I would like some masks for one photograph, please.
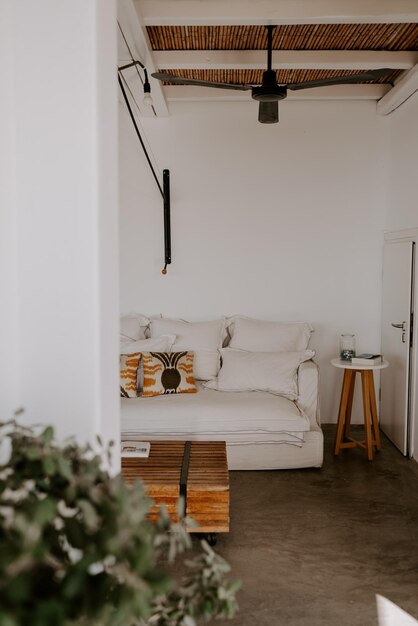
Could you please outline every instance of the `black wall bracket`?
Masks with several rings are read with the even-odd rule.
[[[134,62],[118,68],[118,80],[120,88],[132,122],[151,171],[163,199],[164,223],[164,259],[165,263],[162,272],[163,276],[167,274],[167,267],[171,262],[171,222],[170,199],[170,173],[168,169],[163,169],[163,186],[162,188],[150,158],[133,113],[122,79],[121,71],[135,65],[139,65],[144,68],[141,62],[135,61]]]
[[[171,226],[170,203],[170,171],[167,169],[163,169],[163,189],[164,211],[164,238],[165,260],[165,265],[162,271],[163,276],[167,273],[167,265],[171,264]]]

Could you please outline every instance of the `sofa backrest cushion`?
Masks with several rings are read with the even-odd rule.
[[[177,336],[173,334],[166,334],[158,337],[138,340],[133,342],[121,342],[120,347],[120,354],[132,354],[138,352],[147,352],[151,351],[166,352],[170,352]]]
[[[257,320],[241,316],[230,317],[228,331],[231,337],[229,344],[230,348],[245,350],[255,352],[278,352],[306,350],[308,346],[313,329],[311,325],[307,323],[291,323]]]
[[[135,313],[125,315],[120,318],[120,342],[135,341],[145,339],[146,335],[145,332],[149,324],[150,319],[144,315]]]
[[[279,352],[254,352],[224,348],[220,350],[222,357],[222,365],[217,379],[207,382],[205,387],[222,391],[264,391],[283,396],[291,400],[296,400],[298,396],[297,371],[300,364],[313,358],[315,352],[310,350]]]
[[[176,334],[176,339],[172,347],[172,351],[192,351],[195,353],[194,364],[194,374],[196,379],[201,380],[208,380],[217,376],[220,365],[220,356],[218,351],[222,346],[223,341],[226,335],[226,322],[225,318],[213,321],[199,322],[189,322],[182,320],[177,320],[162,318],[160,319],[152,319],[150,325],[150,330],[152,338],[165,334]]]

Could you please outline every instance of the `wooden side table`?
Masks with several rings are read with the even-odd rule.
[[[344,376],[342,388],[338,418],[336,439],[335,444],[335,455],[339,454],[340,449],[345,448],[352,448],[359,447],[365,449],[367,453],[368,460],[373,461],[373,444],[379,452],[381,445],[375,393],[373,371],[383,369],[388,367],[389,363],[384,360],[379,365],[363,365],[353,364],[349,361],[344,361],[336,358],[331,360],[332,366],[344,369]],[[350,436],[351,416],[355,384],[356,373],[360,373],[361,377],[363,402],[364,421],[365,433],[365,440],[361,441],[355,440]],[[372,435],[373,430],[374,439]]]

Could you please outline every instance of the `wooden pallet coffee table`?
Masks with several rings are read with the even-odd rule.
[[[186,515],[194,519],[200,526],[187,529],[193,533],[204,533],[212,546],[216,541],[216,534],[229,532],[229,477],[225,442],[189,441],[152,441],[149,458],[122,458],[122,474],[127,481],[131,482],[139,478],[144,482],[148,495],[155,501],[148,518],[152,521],[156,520],[160,506],[165,505],[172,520],[178,521],[177,503],[180,495],[184,496],[186,503]]]

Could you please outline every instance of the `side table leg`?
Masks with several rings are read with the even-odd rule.
[[[354,373],[354,370],[345,369],[342,387],[339,411],[338,420],[337,431],[335,445],[335,449],[334,454],[338,456],[340,449],[340,444],[341,446],[346,417],[352,377]]]
[[[352,411],[353,399],[355,386],[356,376],[356,370],[349,370],[351,373],[349,391],[348,399],[347,404],[345,424],[344,435],[347,440],[350,436],[351,418]]]
[[[373,371],[368,371],[369,379],[370,396],[371,410],[372,422],[373,426],[376,449],[378,452],[381,448],[381,443],[379,423],[378,419],[376,401],[374,382],[374,378]]]
[[[373,445],[371,427],[372,427],[371,404],[370,386],[368,372],[367,370],[361,370],[362,388],[363,401],[364,419],[364,423],[366,439],[366,445],[368,460],[371,461],[373,460]]]

